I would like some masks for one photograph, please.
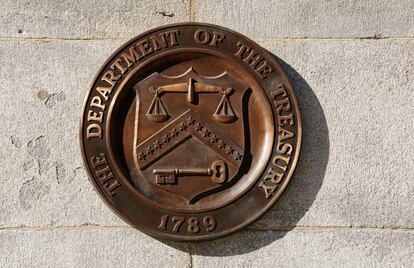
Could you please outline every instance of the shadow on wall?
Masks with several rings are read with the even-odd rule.
[[[188,244],[189,254],[209,256],[226,256],[237,255],[252,252],[272,243],[277,240],[283,238],[290,230],[294,229],[298,222],[306,213],[313,203],[322,185],[329,157],[329,135],[325,117],[321,105],[313,91],[301,75],[294,70],[291,66],[275,56],[274,57],[282,67],[295,88],[302,114],[303,133],[301,157],[298,164],[294,175],[285,191],[273,207],[255,223],[249,226],[247,230],[216,240],[203,242],[199,242]],[[183,243],[168,242],[162,241],[172,247],[183,250]],[[284,231],[263,231],[272,229],[281,229]],[[261,229],[260,233],[250,230]]]

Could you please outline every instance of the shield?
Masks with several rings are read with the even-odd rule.
[[[133,87],[136,91],[135,140],[135,164],[142,180],[147,180],[158,190],[165,191],[185,199],[191,205],[201,198],[215,192],[221,188],[228,187],[238,179],[245,152],[243,97],[248,87],[225,72],[214,76],[206,76],[199,73],[191,67],[183,73],[174,76],[161,73],[154,73],[141,81]]]

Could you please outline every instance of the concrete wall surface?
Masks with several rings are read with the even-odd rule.
[[[367,1],[345,0],[326,1],[316,0],[248,0],[112,1],[88,0],[58,1],[0,0],[0,116],[0,267],[414,267],[414,0],[383,0]],[[272,209],[246,230],[219,240],[199,243],[162,242],[133,229],[116,217],[101,201],[88,180],[83,165],[78,143],[79,116],[88,85],[98,68],[113,51],[127,40],[152,27],[183,21],[207,22],[224,26],[245,34],[276,55],[296,89],[303,116],[303,152],[296,173],[288,188]]]

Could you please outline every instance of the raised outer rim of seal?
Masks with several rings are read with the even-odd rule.
[[[292,177],[296,168],[300,155],[302,140],[302,120],[297,98],[293,86],[281,67],[272,54],[249,38],[239,33],[228,28],[212,24],[195,22],[185,22],[183,23],[174,23],[154,28],[144,32],[131,39],[126,42],[113,52],[101,66],[93,78],[89,83],[87,92],[84,98],[79,124],[79,138],[83,162],[87,171],[88,177],[103,202],[119,217],[128,224],[149,235],[160,238],[166,238],[178,241],[196,241],[209,240],[227,235],[244,228],[255,221],[274,205],[284,191]],[[289,96],[294,104],[295,113],[297,118],[297,140],[295,154],[289,172],[280,188],[277,192],[271,199],[266,206],[259,210],[245,221],[234,227],[219,233],[206,236],[183,236],[167,234],[161,235],[155,232],[136,226],[127,216],[123,214],[114,206],[111,203],[101,191],[94,178],[89,167],[88,162],[86,158],[85,149],[83,141],[83,119],[87,106],[89,96],[97,79],[105,68],[115,57],[121,51],[127,47],[132,43],[145,36],[157,31],[168,28],[179,26],[202,26],[220,29],[231,33],[255,45],[255,50],[260,51],[261,54],[266,56],[266,60],[270,62],[274,68],[276,68],[280,77],[286,85],[290,94]]]

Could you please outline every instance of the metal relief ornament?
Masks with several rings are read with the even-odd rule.
[[[178,240],[202,240],[216,238],[240,229],[252,222],[269,209],[278,198],[291,178],[299,156],[302,130],[300,112],[293,88],[283,71],[271,54],[252,41],[238,33],[218,26],[198,23],[182,23],[169,25],[151,30],[126,43],[107,60],[96,75],[87,94],[81,118],[80,136],[82,153],[91,181],[105,203],[125,221],[144,232],[157,237]]]

